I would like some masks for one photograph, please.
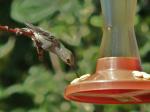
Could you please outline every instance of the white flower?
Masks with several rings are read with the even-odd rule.
[[[141,78],[143,78],[143,74],[139,71],[133,71],[132,73],[134,77]]]
[[[150,74],[146,73],[147,72],[134,71],[132,73],[135,78],[142,78],[144,80],[150,80]]]
[[[83,75],[79,78],[74,79],[71,83],[71,84],[75,84],[86,79],[90,76],[90,74],[87,74]]]
[[[143,78],[147,80],[149,80],[150,78],[150,74],[148,74],[145,72],[140,72],[143,74]]]
[[[80,78],[78,78],[74,79],[71,83],[71,84],[75,84],[79,82]]]
[[[85,80],[86,79],[91,75],[89,74],[84,74],[86,75],[82,75],[80,78],[80,80]]]

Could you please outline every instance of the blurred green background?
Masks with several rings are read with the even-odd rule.
[[[150,112],[150,108],[149,104],[133,105],[96,105],[79,103],[70,101],[66,101],[63,96],[64,90],[67,85],[76,77],[74,72],[66,65],[56,57],[52,55],[49,57],[48,53],[45,53],[44,58],[45,62],[40,62],[37,55],[36,50],[33,46],[32,41],[26,37],[20,36],[16,36],[13,34],[0,31],[0,112]],[[25,27],[22,23],[24,21],[28,21],[49,31],[56,35],[67,47],[72,50],[76,57],[78,70],[81,74],[92,73],[95,69],[96,60],[99,55],[99,48],[101,40],[102,34],[102,20],[100,2],[99,0],[0,0],[0,25],[7,25],[11,27]],[[150,4],[150,0],[139,0],[137,7],[137,13],[135,19],[135,30],[136,34],[144,71],[150,73]]]

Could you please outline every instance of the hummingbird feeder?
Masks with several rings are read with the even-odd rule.
[[[150,103],[150,80],[143,79],[140,73],[145,73],[140,71],[142,70],[141,66],[140,59],[134,29],[134,19],[136,7],[137,0],[100,0],[101,4],[103,17],[104,21],[103,30],[103,36],[101,45],[100,50],[100,57],[97,61],[96,71],[94,74],[86,76],[81,76],[76,83],[73,83],[68,86],[65,91],[65,99],[81,102],[100,104],[127,104]],[[135,73],[137,73],[137,77],[135,77]]]

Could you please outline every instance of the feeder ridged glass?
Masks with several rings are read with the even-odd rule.
[[[103,29],[103,36],[101,45],[100,50],[100,57],[97,62],[96,72],[89,77],[74,84],[70,84],[66,89],[65,94],[65,98],[71,100],[82,102],[101,104],[116,104],[149,103],[150,101],[150,81],[141,79],[138,79],[133,76],[133,71],[141,71],[141,65],[138,50],[134,29],[134,19],[136,7],[137,0],[101,0],[101,4],[104,22]]]

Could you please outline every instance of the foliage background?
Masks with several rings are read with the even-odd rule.
[[[0,101],[0,112],[150,112],[150,108],[149,104],[135,105],[102,105],[82,104],[65,100],[63,96],[64,89],[69,82],[76,77],[73,71],[70,70],[68,66],[62,63],[58,58],[51,54],[50,56],[46,53],[44,57],[46,59],[42,64],[38,59],[35,48],[33,46],[32,42],[28,38],[21,36],[16,36],[12,34],[4,32],[0,32]],[[78,69],[81,74],[92,73],[95,69],[96,60],[99,55],[99,46],[101,41],[102,33],[101,25],[102,27],[101,10],[99,0],[0,0],[0,25],[7,25],[13,27],[25,27],[22,23],[24,21],[29,21],[55,34],[67,47],[73,51],[76,56],[77,63]],[[135,29],[141,57],[142,61],[142,65],[145,71],[150,73],[150,13],[150,0],[139,0],[137,7],[137,14],[135,20]]]

